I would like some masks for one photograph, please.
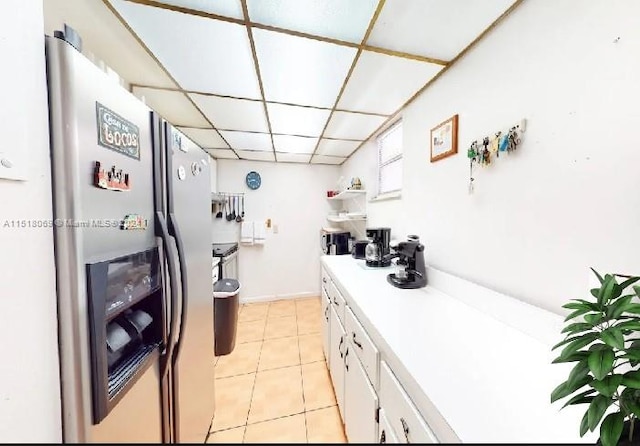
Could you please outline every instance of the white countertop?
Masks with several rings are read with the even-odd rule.
[[[579,424],[588,405],[571,406],[561,410],[564,400],[550,404],[550,392],[565,379],[574,364],[550,364],[557,352],[551,352],[551,346],[561,340],[562,317],[431,268],[427,272],[429,285],[423,289],[411,290],[399,289],[387,283],[385,276],[394,270],[389,268],[367,269],[362,267],[363,261],[346,256],[322,256],[321,261],[354,312],[372,338],[379,341],[383,358],[387,357],[399,378],[408,374],[424,395],[414,395],[411,386],[407,389],[428,423],[433,419],[443,418],[461,442],[594,443],[598,437],[598,431],[579,437]],[[450,437],[432,428],[442,441],[452,441]],[[458,292],[456,296],[443,293],[442,289]],[[396,370],[400,363],[404,370]],[[438,289],[430,284],[438,284]]]

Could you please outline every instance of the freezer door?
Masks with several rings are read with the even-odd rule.
[[[179,311],[181,321],[174,350],[172,364],[174,442],[204,442],[207,437],[214,413],[214,346],[213,285],[210,277],[212,257],[209,155],[182,133],[165,123],[165,145],[167,152],[167,181],[168,219],[170,230],[175,237],[181,264],[181,280],[186,282],[186,300],[183,292]]]

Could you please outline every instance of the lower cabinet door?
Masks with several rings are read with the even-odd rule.
[[[349,443],[374,443],[378,442],[378,424],[377,420],[378,398],[374,388],[371,384],[363,367],[357,357],[352,350],[353,346],[349,342],[345,355],[345,405],[346,413],[344,419],[346,433]]]
[[[331,303],[326,292],[323,287],[322,292],[321,302],[322,320],[322,334],[323,348],[325,359],[328,367],[330,364],[330,319]]]
[[[334,308],[330,306],[330,320],[329,324],[330,328],[330,357],[329,361],[330,365],[329,370],[334,389],[337,402],[343,423],[345,419],[345,414],[344,410],[345,404],[344,396],[345,384],[345,375],[344,356],[346,349],[347,340],[345,331],[338,317]]]
[[[377,443],[400,443],[393,430],[387,418],[383,408],[381,407],[379,410],[379,418],[378,439]]]

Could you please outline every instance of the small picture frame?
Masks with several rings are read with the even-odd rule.
[[[437,161],[457,153],[458,149],[457,139],[458,127],[458,116],[457,114],[431,129],[431,146],[430,161],[432,162]]]

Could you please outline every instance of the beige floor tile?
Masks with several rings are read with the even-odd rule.
[[[236,342],[237,344],[249,342],[260,341],[263,339],[265,326],[266,326],[266,320],[265,318],[256,321],[240,322],[238,323],[236,337]]]
[[[254,424],[247,425],[244,441],[246,443],[306,443],[307,439],[304,414],[299,414],[273,420]]]
[[[304,364],[318,361],[322,361],[325,359],[323,351],[322,338],[322,334],[311,334],[309,335],[301,335],[298,337],[301,363]]]
[[[290,300],[282,300],[271,302],[269,306],[268,318],[276,317],[289,316],[295,316],[296,312],[296,305],[294,300],[288,299]]]
[[[343,427],[337,405],[332,407],[316,410],[305,413],[308,443],[347,443]]]
[[[304,299],[299,299],[295,300],[296,304],[296,312],[298,316],[314,311],[319,312],[321,307],[321,302],[319,298],[306,298]]]
[[[243,441],[245,430],[245,426],[241,426],[241,427],[229,429],[211,433],[206,443],[242,443]]]
[[[264,340],[269,339],[296,336],[297,334],[296,316],[283,316],[283,317],[271,318],[267,319],[264,335]]]
[[[317,333],[321,333],[321,320],[322,322],[320,311],[316,314],[305,314],[298,317],[297,319],[298,335]]]
[[[329,372],[324,361],[302,365],[303,384],[305,405],[305,410],[311,410],[336,405],[335,395],[330,378]]]
[[[224,378],[216,379],[215,384],[215,403],[216,401],[215,413],[211,430],[212,432],[245,425],[247,420],[256,374],[252,373],[250,374]]]
[[[298,337],[294,336],[292,337],[264,340],[258,366],[258,370],[266,370],[296,365],[300,365],[300,353],[298,345]]]
[[[220,378],[256,372],[259,359],[262,342],[255,342],[236,344],[234,351],[230,355],[221,356],[215,367],[215,377]]]
[[[241,307],[238,320],[240,322],[245,322],[266,319],[269,306],[269,303],[264,303],[246,304]]]
[[[249,424],[299,413],[304,411],[301,370],[301,366],[295,366],[273,370],[261,371],[257,373],[249,414],[248,422]]]

